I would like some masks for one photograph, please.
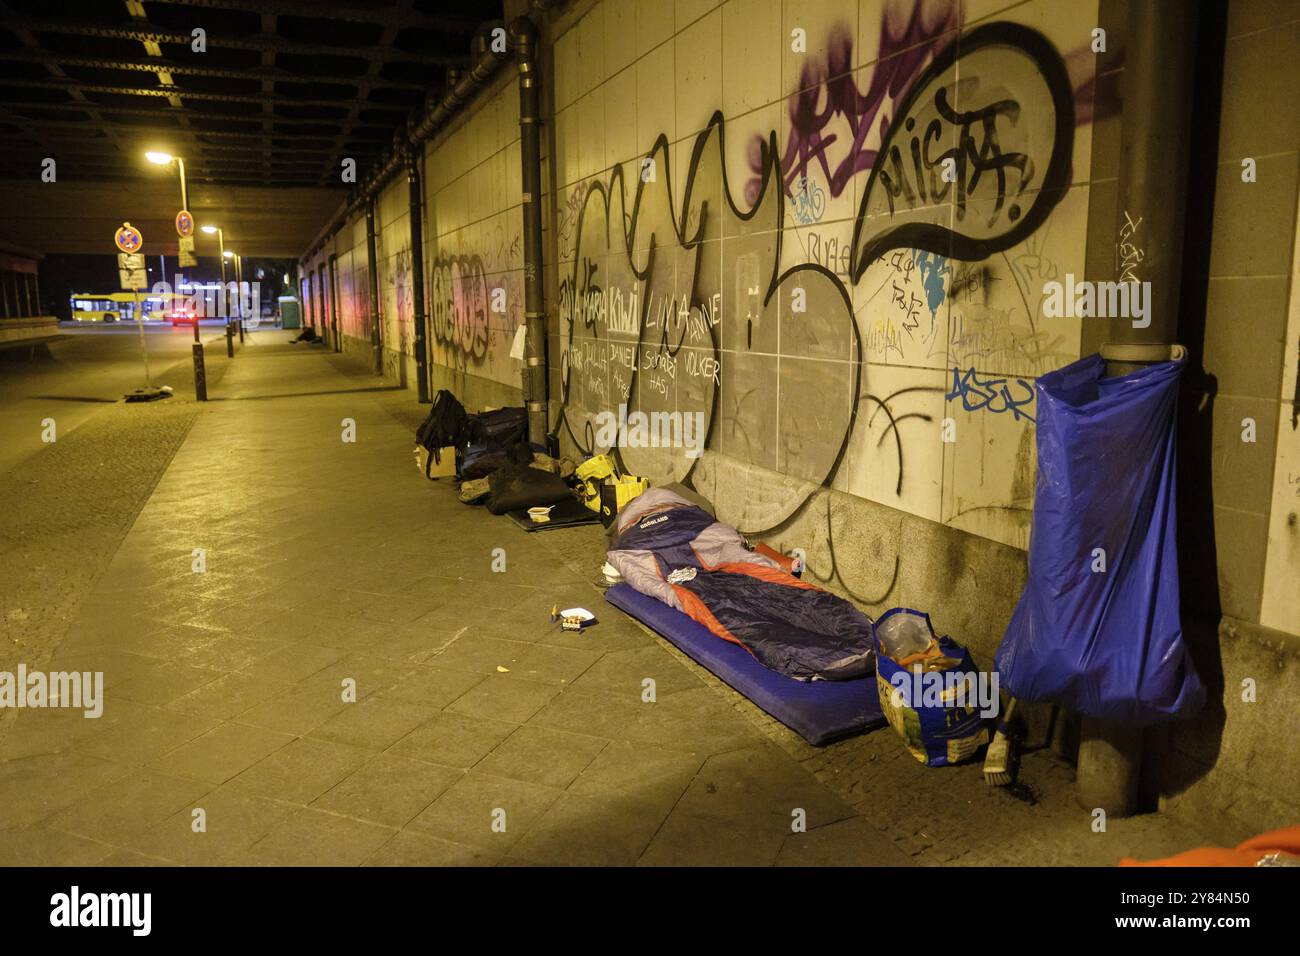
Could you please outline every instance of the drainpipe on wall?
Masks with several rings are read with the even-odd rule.
[[[536,56],[537,32],[535,25],[526,17],[519,17],[511,23],[511,34],[519,71],[523,223],[524,303],[526,332],[522,378],[523,394],[528,416],[529,442],[545,446],[548,427],[546,343],[545,315],[541,282],[542,254],[541,187],[539,109],[539,81]]]
[[[328,261],[330,292],[329,298],[332,332],[332,347],[335,352],[341,352],[341,341],[338,324],[337,281],[337,254],[329,254]]]
[[[375,205],[373,197],[366,202],[366,213],[369,301],[371,336],[375,373],[383,376],[383,360],[379,308],[378,274],[377,263],[375,221]]]
[[[1129,4],[1123,81],[1124,119],[1121,137],[1115,280],[1144,283],[1149,324],[1136,328],[1131,317],[1112,317],[1101,352],[1108,376],[1115,377],[1186,354],[1174,341],[1178,326],[1187,169],[1197,32],[1196,5],[1179,0],[1147,0]],[[1077,768],[1076,797],[1084,809],[1104,809],[1108,816],[1129,816],[1137,810],[1143,736],[1142,729],[1083,718]]]
[[[323,258],[316,269],[320,306],[319,327],[318,331],[322,338],[322,342],[328,342],[329,327],[326,310],[327,295],[326,282],[326,264]]]
[[[426,337],[426,308],[424,278],[424,269],[421,177],[418,163],[420,147],[409,146],[406,153],[409,205],[413,321],[414,327],[413,350],[415,354],[418,403],[430,402],[427,366]]]

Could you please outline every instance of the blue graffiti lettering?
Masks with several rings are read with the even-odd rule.
[[[1035,399],[1035,390],[1032,383],[1023,379],[1014,379],[1013,384],[1021,397],[1014,396],[1006,378],[980,379],[975,369],[971,368],[963,373],[958,365],[953,367],[953,388],[945,397],[948,402],[960,396],[965,411],[987,410],[992,413],[1001,414],[1010,411],[1017,421],[1023,418],[1031,422],[1036,420],[1027,412],[1021,410],[1024,406],[1032,404]]]

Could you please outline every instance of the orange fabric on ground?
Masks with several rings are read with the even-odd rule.
[[[1300,825],[1267,832],[1245,841],[1234,848],[1199,848],[1187,851],[1162,859],[1150,861],[1138,861],[1128,857],[1121,860],[1119,866],[1176,867],[1218,867],[1253,866],[1262,858],[1270,853],[1279,852],[1300,856]]]
[[[773,583],[796,588],[810,590],[823,590],[815,585],[801,580],[782,570],[776,569],[763,565],[745,562],[724,562],[711,569],[717,571],[728,573],[741,574],[767,581]]]

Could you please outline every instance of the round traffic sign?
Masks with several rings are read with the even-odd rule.
[[[191,236],[194,230],[194,220],[188,210],[182,209],[176,214],[175,224],[178,235],[183,238]]]
[[[141,248],[143,240],[140,231],[134,227],[128,222],[124,222],[122,226],[116,231],[114,239],[117,246],[122,252],[129,253],[137,252]]]

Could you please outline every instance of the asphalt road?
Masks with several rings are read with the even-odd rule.
[[[44,419],[54,419],[57,438],[63,438],[105,406],[121,401],[125,394],[146,383],[137,328],[132,324],[89,325],[65,323],[58,337],[41,344],[0,347],[0,476],[50,445],[42,440]],[[193,396],[192,352],[193,330],[189,327],[146,325],[146,342],[152,381],[157,385],[171,385],[179,395]],[[215,350],[223,356],[224,321],[202,324],[201,334],[210,358]]]
[[[144,384],[138,333],[134,326],[71,326],[44,344],[0,347],[0,517],[0,672],[24,662],[35,667],[56,647],[204,406],[193,400],[192,328],[146,327],[153,382],[174,387],[173,397],[149,403],[125,403],[124,395]],[[202,328],[209,389],[220,395],[220,383],[231,360],[226,359],[222,323]],[[42,441],[43,420],[54,419],[56,442]],[[14,712],[0,707],[0,738],[4,737]]]

